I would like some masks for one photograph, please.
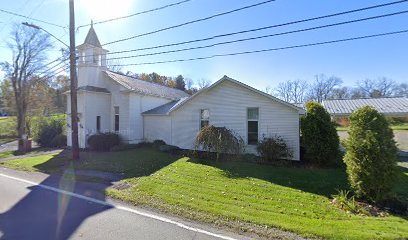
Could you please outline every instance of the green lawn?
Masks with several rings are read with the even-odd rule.
[[[12,137],[17,135],[16,128],[16,118],[14,117],[0,117],[0,139]]]
[[[0,152],[0,159],[7,158],[15,156],[15,151],[3,151],[5,152]]]
[[[312,169],[270,166],[243,162],[219,162],[182,158],[146,148],[121,152],[103,153],[82,153],[82,161],[72,166],[77,169],[89,169],[124,173],[126,177],[123,183],[132,187],[124,190],[108,189],[107,195],[140,205],[148,206],[188,218],[242,230],[249,229],[261,235],[265,234],[269,226],[298,233],[304,236],[343,239],[387,239],[408,238],[408,222],[404,216],[371,217],[349,214],[331,205],[329,197],[339,189],[347,189],[346,175],[342,169]],[[58,172],[61,166],[67,164],[65,155],[48,154],[47,155],[7,161],[0,164],[7,167],[31,171]],[[401,174],[396,194],[408,199],[408,170]]]
[[[404,124],[396,125],[391,125],[391,129],[396,130],[408,130],[408,123],[402,123]],[[337,127],[337,129],[336,127],[337,131],[347,131],[348,129],[348,127]]]

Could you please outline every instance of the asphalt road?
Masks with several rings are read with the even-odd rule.
[[[103,185],[81,183],[37,173],[26,173],[0,168],[0,239],[116,239],[152,239],[156,240],[163,239],[235,239],[243,237],[207,226],[178,219],[142,209],[135,208],[106,198],[101,190],[107,187]]]

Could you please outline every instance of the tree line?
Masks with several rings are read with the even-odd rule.
[[[314,81],[310,83],[304,80],[291,80],[283,82],[280,82],[276,88],[267,87],[266,92],[275,96],[282,100],[292,103],[303,103],[310,100],[321,103],[323,100],[334,99],[346,99],[369,98],[389,97],[398,96],[403,96],[408,97],[408,83],[399,83],[389,78],[383,77],[376,79],[365,79],[357,82],[356,87],[342,86],[343,82],[341,78],[334,76],[328,77],[323,74],[319,75],[316,75]]]
[[[175,88],[186,92],[190,94],[193,94],[200,90],[200,89],[208,87],[212,83],[204,79],[201,79],[195,82],[190,78],[184,78],[181,74],[176,77],[161,75],[155,72],[149,74],[145,73],[134,73],[130,71],[123,73],[119,70],[116,70],[116,72],[132,77],[142,80],[155,83],[169,87]]]

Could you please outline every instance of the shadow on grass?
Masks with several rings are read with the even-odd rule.
[[[20,185],[16,185],[16,193],[12,193],[12,199],[19,198],[18,202],[0,215],[0,239],[68,239],[86,219],[109,209],[111,207],[91,204],[87,201],[45,189],[39,185],[28,187],[29,192],[21,191]],[[114,184],[105,180],[103,184],[77,181],[81,178],[75,172],[81,170],[103,171],[123,174],[124,178],[147,176],[176,161],[179,157],[170,157],[166,154],[150,149],[137,149],[129,151],[113,153],[104,153],[82,152],[80,161],[74,162],[70,161],[70,151],[66,150],[54,156],[45,154],[51,159],[32,166],[36,170],[47,173],[62,174],[62,176],[51,175],[39,184],[79,194],[102,201],[106,200],[105,190]]]

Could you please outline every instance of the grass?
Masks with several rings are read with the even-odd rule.
[[[402,123],[404,124],[395,125],[391,125],[391,129],[396,130],[408,130],[408,123]],[[348,131],[348,127],[336,127],[337,131]]]
[[[5,152],[0,152],[0,159],[7,158],[15,156],[15,151],[3,151]]]
[[[14,117],[0,117],[0,139],[6,138],[10,138],[16,136],[17,136],[16,127],[16,118]]]
[[[74,169],[88,169],[124,173],[126,178],[122,183],[132,187],[123,190],[107,189],[107,195],[140,205],[155,207],[164,211],[191,219],[217,224],[245,231],[250,229],[261,235],[266,234],[268,228],[274,227],[298,233],[304,236],[343,239],[392,239],[408,237],[408,221],[403,216],[372,217],[350,214],[335,207],[330,203],[330,196],[336,193],[336,189],[348,189],[346,177],[343,169],[312,169],[263,165],[243,162],[218,162],[192,159],[185,157],[181,158],[148,148],[144,148],[122,152],[102,153],[83,153],[81,162],[73,164]],[[48,154],[46,155],[7,161],[0,164],[7,167],[30,171],[58,172],[61,166],[65,164],[67,159],[64,155]],[[408,198],[408,172],[406,171],[401,175],[400,182],[395,192],[402,197]]]
[[[404,123],[400,125],[394,125],[390,127],[394,130],[408,130],[408,123]]]

